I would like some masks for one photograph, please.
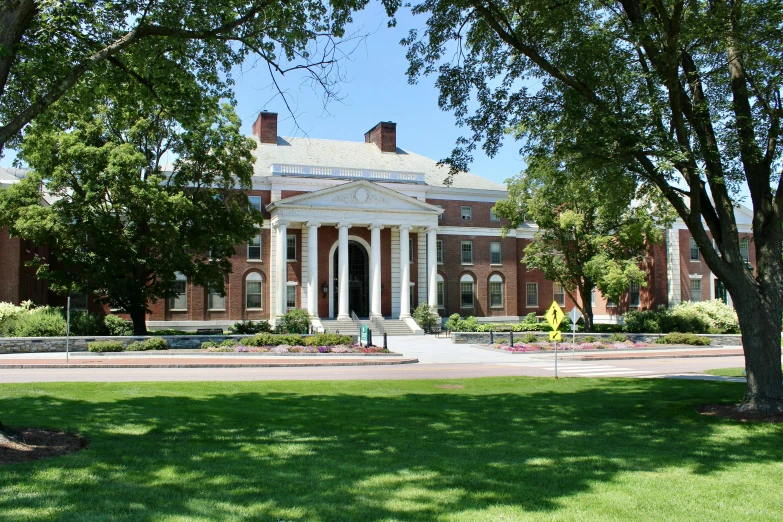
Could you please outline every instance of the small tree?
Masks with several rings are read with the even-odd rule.
[[[441,319],[436,305],[431,306],[426,303],[421,303],[413,312],[412,316],[418,326],[422,328],[426,332],[431,332],[434,326],[440,323]]]
[[[294,308],[282,316],[280,322],[280,327],[289,333],[295,333],[297,334],[306,333],[310,325],[311,318],[309,313],[306,309],[298,308]]]
[[[38,120],[27,130],[20,155],[34,169],[25,179],[0,194],[0,224],[8,226],[10,235],[50,244],[57,257],[57,265],[49,259],[36,258],[38,277],[48,279],[53,290],[63,293],[72,288],[93,293],[99,301],[130,313],[136,335],[146,334],[145,318],[150,303],[173,295],[177,271],[185,275],[195,284],[224,292],[225,275],[231,271],[230,257],[235,245],[251,238],[262,221],[261,212],[250,208],[245,191],[251,187],[253,141],[239,134],[240,122],[231,107],[214,104],[186,127],[160,107],[142,104],[128,111],[131,90],[103,99],[93,114],[54,113],[52,117],[71,122],[67,131],[59,131],[47,120]],[[168,150],[177,158],[170,171],[163,171],[162,159]],[[42,191],[54,202],[49,206],[40,204]]]
[[[515,228],[528,220],[539,227],[531,243],[526,247],[522,261],[529,268],[539,269],[547,279],[558,282],[583,314],[585,331],[592,331],[593,319],[591,296],[595,287],[605,296],[617,301],[633,282],[645,287],[646,272],[641,268],[649,244],[661,241],[662,237],[659,229],[667,220],[666,212],[656,210],[669,208],[665,202],[659,206],[654,205],[650,198],[638,193],[633,180],[609,169],[587,176],[577,164],[558,163],[548,156],[531,157],[526,171],[514,178],[507,180],[510,198],[498,202],[494,208],[495,214],[508,220],[510,224],[504,229]],[[609,184],[613,185],[612,190],[602,189]]]

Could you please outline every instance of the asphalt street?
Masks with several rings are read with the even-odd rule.
[[[512,354],[489,350],[475,346],[454,344],[442,337],[389,337],[389,348],[407,358],[417,358],[419,363],[388,366],[338,366],[316,367],[240,368],[46,368],[0,369],[0,383],[47,382],[122,382],[145,381],[213,381],[300,380],[450,379],[495,376],[538,376],[555,377],[555,356],[551,353]],[[654,349],[636,353],[657,356],[652,359],[629,359],[585,360],[586,354],[562,352],[557,359],[557,373],[561,377],[708,378],[715,378],[702,373],[708,369],[745,366],[743,356],[679,357],[683,350],[667,349]],[[9,364],[32,355],[0,355],[0,364]],[[736,348],[710,348],[708,353],[737,353]],[[66,354],[38,354],[31,357],[64,359]]]

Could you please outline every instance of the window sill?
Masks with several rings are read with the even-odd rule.
[[[701,261],[701,259],[690,259],[690,262],[696,263],[700,263]]]
[[[498,306],[490,306],[490,309],[494,309],[496,310],[500,309],[500,310],[504,309],[504,306],[500,305]]]
[[[474,309],[475,307],[474,305],[466,306],[467,305],[462,305],[461,304],[460,309]]]
[[[503,264],[501,263],[490,263],[490,266],[503,266]]]
[[[298,261],[295,259],[287,259],[287,262],[290,263],[295,263]]]
[[[226,312],[226,311],[225,307],[224,309],[209,309],[206,311],[211,312]]]
[[[526,308],[531,309],[536,309],[540,307],[537,305],[526,305]]]
[[[263,263],[263,260],[261,259],[247,259],[246,261],[250,263]]]
[[[169,309],[169,312],[186,312],[189,310],[187,309]]]
[[[471,262],[471,263],[462,262],[461,265],[466,266],[472,266],[475,264]]]
[[[263,311],[263,308],[245,308],[245,311]]]

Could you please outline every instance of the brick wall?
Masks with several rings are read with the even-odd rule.
[[[8,232],[6,228],[1,228],[0,234],[0,302],[10,302],[18,305],[22,300],[22,286],[24,280],[20,273],[21,265],[21,246],[22,240],[9,237]]]
[[[441,219],[438,223],[439,226],[460,226],[501,228],[504,223],[508,223],[504,220],[499,222],[490,220],[490,211],[495,203],[487,202],[463,201],[453,200],[427,199],[426,202],[433,205],[440,205],[444,210]],[[461,206],[470,206],[472,209],[472,220],[461,220]]]

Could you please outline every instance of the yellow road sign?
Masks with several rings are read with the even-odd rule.
[[[545,315],[546,320],[553,330],[557,330],[564,317],[565,314],[554,300],[552,304],[548,310]]]
[[[562,341],[562,333],[559,331],[550,331],[549,334],[549,340],[552,341]]]

